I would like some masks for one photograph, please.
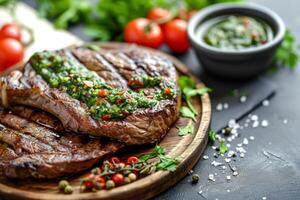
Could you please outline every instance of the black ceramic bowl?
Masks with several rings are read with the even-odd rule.
[[[230,4],[226,3],[224,4],[219,4],[211,6],[199,11],[198,13],[193,16],[188,25],[188,36],[191,44],[199,60],[207,71],[219,76],[229,78],[236,78],[240,79],[253,77],[266,70],[269,68],[276,50],[284,38],[285,30],[285,26],[281,18],[273,11],[265,7],[255,4]],[[208,20],[225,15],[243,15],[261,19],[271,27],[273,32],[273,38],[265,44],[260,46],[247,48],[239,50],[223,50],[206,44],[202,37],[205,31],[201,31],[203,34],[196,33],[199,27],[204,26],[208,26],[204,23]]]

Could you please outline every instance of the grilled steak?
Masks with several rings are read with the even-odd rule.
[[[101,159],[112,154],[124,146],[119,142],[95,139],[85,135],[81,135],[70,133],[55,132],[28,120],[17,116],[4,110],[0,110],[0,121],[1,125],[0,130],[0,175],[9,178],[26,178],[30,177],[39,178],[54,178],[71,174],[90,168]],[[31,113],[31,120],[43,121],[44,124],[48,123],[54,129],[59,125],[54,119],[55,123],[51,122],[54,118],[44,113],[34,111],[28,108],[24,108],[27,113]],[[18,106],[18,110],[24,110]]]
[[[178,116],[181,98],[177,83],[177,76],[175,68],[172,62],[165,58],[136,47],[131,47],[119,49],[103,49],[96,51],[81,47],[74,47],[53,52],[41,52],[34,55],[25,66],[23,71],[14,71],[2,79],[0,88],[2,93],[1,97],[3,105],[7,107],[15,105],[24,105],[38,108],[52,114],[59,119],[66,130],[97,136],[104,136],[118,140],[128,144],[141,144],[158,142],[166,134],[169,128],[176,120]]]

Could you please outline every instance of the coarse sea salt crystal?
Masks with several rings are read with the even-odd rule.
[[[249,139],[253,141],[255,138],[254,136],[250,136]]]
[[[215,161],[213,161],[212,160],[211,165],[216,167],[219,166],[223,165],[223,163]]]
[[[229,108],[229,104],[228,103],[224,103],[223,106],[224,109],[228,109]]]
[[[208,179],[214,182],[215,182],[215,178],[214,174],[209,174]]]
[[[227,153],[227,157],[232,157],[235,153],[235,152],[231,150]]]
[[[233,173],[233,176],[237,176],[238,174],[237,170],[236,172],[235,170]]]
[[[226,170],[224,169],[226,169],[228,168],[224,165],[223,164],[222,169]]]
[[[209,156],[205,155],[203,157],[204,161],[205,160],[209,159]]]
[[[242,152],[240,155],[241,158],[244,158],[245,156],[244,152],[243,154]]]
[[[264,127],[268,127],[269,124],[267,120],[262,120],[261,122],[261,126]]]
[[[232,160],[230,158],[226,158],[224,159],[226,163],[228,163]]]
[[[262,200],[267,200],[267,197],[262,197]]]
[[[231,176],[226,176],[226,178],[228,181],[231,180]]]
[[[229,193],[230,191],[230,189],[225,190]]]
[[[257,121],[258,120],[258,116],[256,115],[252,115],[251,118],[252,121]]]
[[[230,146],[232,145],[227,143],[226,145],[228,148],[232,147]]]
[[[244,96],[244,95],[240,97],[240,101],[241,103],[245,103],[247,100],[247,96]]]
[[[269,100],[264,100],[262,103],[262,105],[266,107],[269,106],[270,102],[269,104]]]
[[[244,138],[243,140],[243,144],[247,145],[249,142],[247,138]]]
[[[218,103],[216,106],[216,110],[218,111],[222,111],[223,109],[223,104],[222,103]]]
[[[286,120],[285,118],[283,121],[284,124],[287,124],[288,122],[287,118]]]
[[[252,128],[257,128],[259,126],[259,122],[258,121],[254,121],[252,125]]]
[[[228,126],[231,128],[233,128],[235,126],[236,122],[236,120],[234,119],[230,119],[228,122]]]

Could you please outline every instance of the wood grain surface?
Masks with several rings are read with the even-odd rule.
[[[81,199],[148,199],[167,189],[183,178],[196,163],[199,159],[207,144],[208,139],[207,134],[209,129],[211,118],[211,105],[209,95],[207,94],[200,97],[196,97],[192,99],[192,103],[198,112],[197,120],[193,123],[194,129],[194,133],[182,137],[178,135],[178,130],[175,126],[186,126],[190,119],[180,117],[176,123],[171,128],[168,134],[162,140],[159,145],[166,148],[168,156],[181,156],[182,160],[178,166],[175,172],[159,171],[144,178],[138,180],[130,184],[118,187],[111,190],[104,190],[96,192],[90,192],[80,193],[79,189],[80,179],[83,174],[72,177],[68,179],[75,190],[72,195],[67,195],[60,193],[57,187],[58,180],[28,180],[24,181],[10,180],[6,180],[2,179],[0,185],[0,191],[1,197],[8,199]],[[185,65],[175,58],[164,53],[150,49],[146,49],[153,53],[166,57],[172,61],[175,65],[179,74],[183,74],[191,76],[195,78],[189,71]],[[120,158],[135,154],[134,155],[148,152],[152,150],[154,146],[132,146],[125,149],[119,153]],[[131,48],[132,45],[117,43],[98,43],[102,48]],[[199,88],[204,86],[200,80],[195,79]]]

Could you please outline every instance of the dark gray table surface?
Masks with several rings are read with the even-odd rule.
[[[269,121],[269,127],[248,128],[239,132],[241,136],[231,144],[234,146],[242,141],[245,137],[255,136],[255,141],[250,141],[246,148],[247,152],[244,158],[238,158],[230,163],[237,167],[239,174],[237,177],[233,176],[229,168],[222,170],[211,165],[212,160],[216,160],[224,163],[224,158],[220,157],[217,159],[212,156],[214,151],[209,145],[203,154],[210,156],[208,160],[201,159],[193,169],[194,173],[198,173],[201,178],[199,183],[195,185],[190,184],[191,175],[187,176],[181,181],[167,191],[156,197],[157,200],[168,199],[176,200],[187,199],[266,199],[300,199],[300,125],[299,121],[300,117],[300,67],[295,70],[282,69],[275,73],[269,73],[262,75],[263,78],[272,82],[276,85],[276,95],[270,99],[270,105],[266,107],[261,106],[255,109],[252,113],[257,115],[261,119],[265,119]],[[249,2],[255,2],[266,6],[274,10],[282,17],[286,24],[296,36],[298,41],[300,41],[300,0],[252,0]],[[201,68],[192,51],[188,53],[177,57],[189,66],[206,84],[214,89],[212,96],[213,103],[224,102],[226,92],[234,88],[239,88],[243,83],[238,83],[231,81],[221,81],[202,73]],[[257,89],[251,91],[254,96],[264,92],[258,84],[258,80],[253,80],[245,83]],[[79,27],[74,27],[69,30],[86,41],[90,39],[82,35],[82,29]],[[230,119],[231,107],[235,105],[229,104],[228,115],[217,119],[224,123]],[[215,182],[208,180],[208,174],[217,173]],[[213,106],[215,116],[220,114]],[[231,174],[231,180],[227,182],[226,177]],[[25,0],[31,5],[33,5],[31,0]],[[244,123],[245,119],[241,119],[241,123]],[[241,104],[236,100],[236,105]],[[282,123],[285,119],[288,123]],[[202,196],[198,193],[202,190]]]

